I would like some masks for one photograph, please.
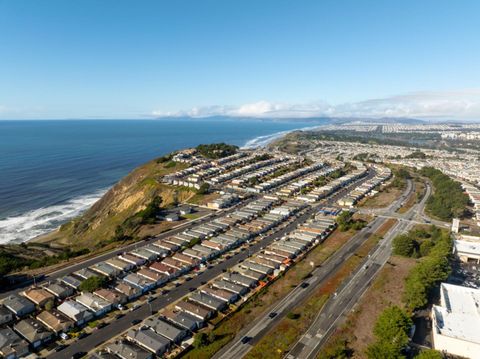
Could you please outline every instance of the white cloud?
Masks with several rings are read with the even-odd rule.
[[[218,106],[196,107],[186,111],[171,112],[153,111],[152,115],[156,117],[179,116],[201,117],[218,116],[269,118],[298,118],[321,117],[352,117],[367,118],[400,117],[441,119],[473,119],[480,120],[480,89],[445,92],[418,92],[390,97],[368,100],[357,102],[332,105],[321,101],[311,103],[299,104],[277,103],[263,101],[237,106]]]

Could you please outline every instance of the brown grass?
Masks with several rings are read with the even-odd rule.
[[[350,348],[354,350],[354,358],[365,358],[364,352],[367,346],[374,341],[373,332],[373,328],[377,318],[383,310],[389,306],[394,305],[402,306],[401,298],[403,294],[404,288],[405,278],[416,261],[413,259],[393,256],[380,272],[359,302],[354,312],[350,313],[343,325],[337,329],[329,339],[324,348],[325,351],[339,341],[343,340],[347,340]],[[322,351],[318,357],[322,358]]]

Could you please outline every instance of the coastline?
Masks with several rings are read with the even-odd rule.
[[[98,189],[92,193],[80,196],[73,197],[62,203],[52,205],[31,210],[18,215],[0,219],[0,245],[11,244],[19,244],[27,242],[34,242],[39,241],[47,235],[58,230],[61,225],[81,215],[86,211],[107,192],[110,187]],[[248,149],[263,147],[280,138],[292,132],[297,131],[309,130],[320,127],[317,125],[275,132],[271,134],[258,136],[246,141],[241,148]]]

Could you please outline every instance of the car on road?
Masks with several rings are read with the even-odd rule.
[[[150,295],[147,299],[148,304],[149,303],[155,300],[155,297],[151,296]]]
[[[90,333],[82,332],[78,335],[78,338],[79,340],[84,338],[88,336],[89,334]]]
[[[205,285],[206,283],[206,281],[201,281],[201,285]]]
[[[304,282],[300,285],[301,287],[301,288],[305,289],[306,288],[310,285],[309,284],[308,282]]]
[[[108,326],[109,323],[103,322],[102,322],[98,324],[96,328],[97,330],[105,327]]]
[[[132,326],[133,325],[136,325],[142,322],[142,320],[140,319],[135,319],[131,321]]]
[[[274,318],[278,315],[277,314],[276,312],[273,312],[269,313],[269,318],[273,319]]]
[[[244,336],[241,340],[241,343],[244,344],[248,343],[252,338],[248,336]]]
[[[189,289],[190,293],[191,292],[195,291],[195,288],[191,287]]]
[[[121,313],[119,315],[118,313],[115,317],[116,321],[117,320],[125,316],[125,314]]]
[[[78,352],[74,353],[71,357],[71,359],[79,359],[83,357],[88,353],[85,352]]]
[[[67,345],[63,344],[61,344],[57,346],[54,350],[56,352],[57,352],[61,351],[67,347]]]

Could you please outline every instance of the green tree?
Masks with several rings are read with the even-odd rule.
[[[200,348],[207,345],[208,343],[208,335],[204,332],[200,332],[195,335],[193,344],[194,348]]]
[[[105,286],[108,281],[106,277],[97,276],[93,276],[83,281],[82,282],[79,287],[79,290],[82,291],[88,292],[92,292],[96,290]]]
[[[393,243],[393,254],[398,255],[406,257],[410,257],[413,255],[415,248],[416,250],[417,245],[416,241],[408,235],[407,234],[403,234],[394,238]]]
[[[409,341],[408,333],[412,325],[412,321],[406,312],[397,306],[392,306],[385,309],[379,317],[374,327],[374,334],[379,340],[394,344],[398,351],[399,351],[407,345]]]
[[[203,183],[197,191],[198,194],[204,194],[208,193],[209,189],[210,189],[210,185],[207,183]]]
[[[366,354],[369,359],[401,359],[406,357],[400,352],[398,350],[394,344],[383,341],[376,341],[368,346],[366,350]]]

